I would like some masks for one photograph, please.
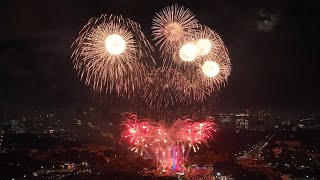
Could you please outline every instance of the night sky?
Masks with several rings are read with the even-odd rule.
[[[285,110],[299,109],[304,110],[320,108],[319,57],[319,41],[320,9],[316,0],[285,0],[262,0],[258,3],[254,0],[247,1],[237,0],[186,0],[182,1],[168,0],[89,0],[40,1],[11,0],[0,2],[0,76],[1,85],[0,92],[0,107],[12,107],[38,105],[53,107],[59,104],[86,104],[91,100],[88,88],[80,81],[72,67],[70,56],[72,52],[70,46],[85,23],[92,17],[96,17],[104,13],[122,14],[140,23],[147,37],[151,40],[151,25],[153,13],[168,5],[175,3],[184,5],[192,10],[200,22],[214,29],[221,36],[229,50],[233,68],[228,84],[219,95],[217,103],[218,109],[229,110],[236,108],[257,107]]]

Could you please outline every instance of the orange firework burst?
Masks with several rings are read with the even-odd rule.
[[[205,26],[201,26],[198,31],[191,37],[185,40],[180,46],[180,52],[176,52],[173,61],[176,66],[183,71],[187,78],[189,82],[188,91],[193,100],[200,102],[204,100],[208,97],[217,92],[227,81],[231,71],[231,65],[228,51],[226,47],[220,37],[216,32]],[[181,56],[181,52],[185,46],[187,46],[190,45],[190,48],[184,51],[185,56]]]
[[[160,45],[160,49],[162,54],[165,58],[170,58],[177,49],[181,41],[185,38],[193,34],[196,30],[198,26],[198,21],[189,9],[183,7],[178,5],[174,5],[163,8],[160,12],[157,13],[153,20],[153,25],[152,27],[154,39],[156,41],[156,45]]]
[[[220,89],[220,85],[221,86],[225,85],[231,72],[231,64],[229,55],[228,50],[221,39],[219,35],[208,27],[203,27],[203,30],[199,33],[195,39],[198,43],[199,49],[199,57],[197,61],[199,67],[198,72],[204,81],[211,86],[215,86],[215,89]],[[212,50],[208,51],[209,47]],[[200,44],[199,41],[203,41]]]
[[[143,73],[147,68],[145,59],[152,59],[151,54],[153,48],[146,39],[140,28],[140,25],[129,19],[122,18],[121,16],[113,16],[103,15],[98,18],[92,18],[84,27],[79,34],[79,36],[73,44],[75,49],[72,55],[74,66],[81,78],[84,79],[86,84],[92,86],[94,90],[109,93],[114,90],[116,91],[119,96],[125,96],[130,97],[130,94],[141,85]]]
[[[198,70],[198,75],[199,73],[201,79],[207,84],[208,84],[218,90],[227,83],[228,78],[230,75],[231,69],[231,65],[229,57],[224,57],[229,55],[226,52],[225,56],[221,56],[214,58],[209,58],[206,60],[204,60],[200,66],[201,66]]]
[[[208,27],[200,25],[196,32],[179,42],[178,49],[173,53],[173,57],[172,59],[174,64],[178,66],[196,66],[197,63],[203,63],[203,59],[211,58],[215,59],[220,58],[221,55],[225,57],[226,48],[224,44],[219,35]]]

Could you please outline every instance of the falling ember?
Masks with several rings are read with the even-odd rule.
[[[203,65],[202,66],[202,70],[205,75],[209,77],[213,77],[217,76],[220,71],[220,69],[219,64],[213,61],[205,61]]]
[[[122,137],[124,140],[128,140],[130,146],[129,149],[136,152],[140,149],[148,154],[160,164],[162,168],[171,168],[172,170],[179,171],[181,166],[187,162],[190,150],[196,151],[200,149],[200,144],[206,144],[209,140],[213,138],[214,132],[216,132],[216,128],[214,122],[209,120],[198,122],[196,122],[190,119],[179,119],[175,120],[170,128],[166,128],[165,124],[157,123],[147,119],[139,119],[134,115],[125,115],[125,120],[121,123],[126,128],[122,133]],[[135,127],[136,131],[132,131],[131,127]],[[143,143],[138,140],[144,139]],[[143,129],[148,129],[148,132]],[[164,133],[159,134],[160,131]],[[129,140],[133,138],[133,141]],[[141,128],[145,126],[146,128]]]

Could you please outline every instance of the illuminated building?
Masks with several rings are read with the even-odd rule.
[[[235,124],[237,129],[249,129],[249,119],[250,115],[246,113],[242,113],[240,114],[236,114],[235,117]]]
[[[227,114],[229,113],[222,114],[224,113],[220,113],[219,116],[219,123],[222,124],[230,124],[234,122],[235,117],[233,113]]]

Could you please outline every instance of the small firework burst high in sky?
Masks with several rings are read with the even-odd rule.
[[[176,170],[181,170],[186,162],[187,162],[190,151],[197,152],[202,144],[206,144],[213,136],[217,129],[214,122],[210,120],[194,121],[190,119],[178,119],[174,121],[171,127],[166,126],[166,124],[158,123],[148,119],[138,119],[135,114],[128,113],[124,114],[124,120],[122,123],[125,129],[122,134],[122,138],[128,142],[130,150],[143,156],[156,160],[161,168]]]

